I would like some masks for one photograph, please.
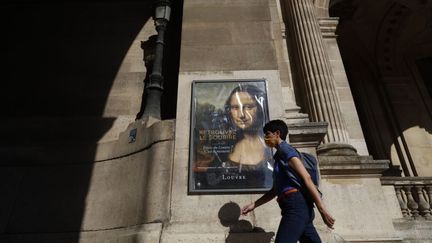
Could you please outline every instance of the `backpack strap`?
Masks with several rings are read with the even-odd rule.
[[[305,161],[304,161],[305,159],[303,154],[294,147],[292,146],[299,155],[301,160],[303,164],[304,165],[305,165]],[[321,198],[323,194],[319,189],[319,185],[317,185],[314,183],[317,190],[320,195]],[[300,177],[299,179],[302,181],[302,180]],[[299,188],[302,189],[303,189],[303,187]],[[319,169],[317,168],[316,168],[317,170]]]

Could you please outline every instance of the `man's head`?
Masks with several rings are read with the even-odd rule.
[[[271,147],[275,147],[281,140],[286,140],[286,139],[288,132],[288,128],[284,121],[280,120],[273,120],[269,122],[263,127],[263,131],[265,135],[265,141],[267,145]]]

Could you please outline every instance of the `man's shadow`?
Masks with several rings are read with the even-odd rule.
[[[239,220],[241,210],[239,204],[232,202],[230,202],[223,205],[220,209],[218,215],[221,224],[226,227],[229,227],[229,234],[226,239],[226,243],[270,243],[274,235],[274,232],[266,232],[261,228],[253,226],[249,221],[245,220]]]

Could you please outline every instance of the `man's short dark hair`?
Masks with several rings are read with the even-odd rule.
[[[288,128],[285,122],[281,120],[272,120],[265,124],[265,125],[263,128],[264,135],[267,131],[269,131],[273,133],[277,131],[281,132],[280,133],[280,138],[284,140],[286,140],[286,139],[288,132]]]

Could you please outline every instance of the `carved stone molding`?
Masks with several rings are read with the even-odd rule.
[[[293,146],[298,147],[311,147],[316,148],[320,144],[327,132],[327,128],[328,124],[327,122],[303,122],[305,123],[300,123],[288,124],[289,136],[289,141]]]
[[[337,26],[339,22],[339,18],[337,17],[330,17],[326,18],[318,18],[319,25],[322,33],[323,38],[336,38],[337,36],[336,32]]]
[[[332,156],[326,155],[322,156],[318,156],[319,159],[321,176],[324,177],[354,176],[357,177],[380,177],[383,171],[388,170],[390,161],[386,160],[374,160],[372,156],[334,155]]]
[[[327,144],[324,144],[320,145],[317,149],[317,154],[323,156],[358,156],[357,151],[352,145],[341,143],[331,143]]]

